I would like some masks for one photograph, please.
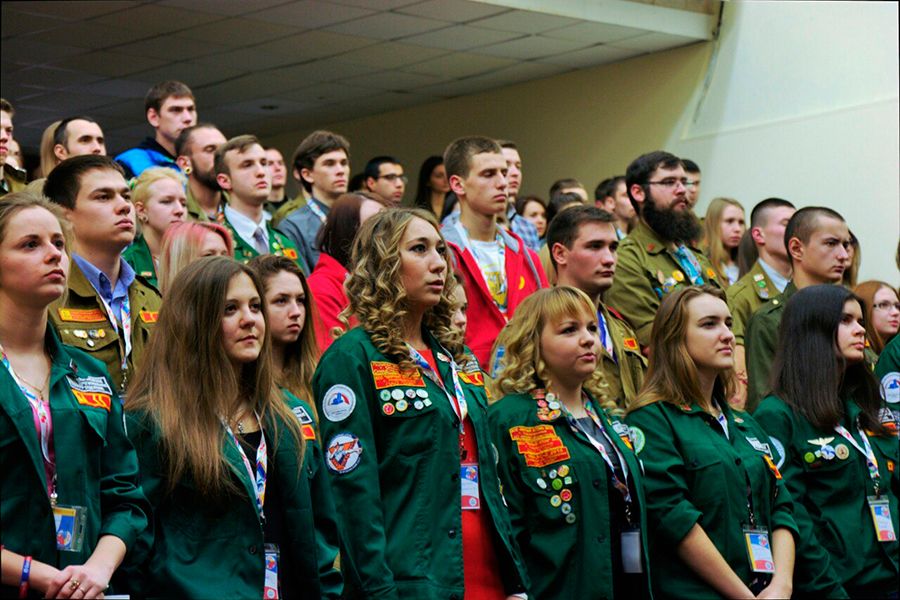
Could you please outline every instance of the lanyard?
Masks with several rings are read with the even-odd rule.
[[[570,428],[581,432],[588,440],[595,449],[599,452],[605,463],[609,466],[613,485],[623,497],[630,513],[630,506],[632,502],[631,494],[627,485],[628,471],[624,458],[618,450],[614,442],[608,434],[602,424],[598,415],[590,402],[584,397],[584,407],[586,412],[618,456],[625,483],[621,481],[617,475],[614,465],[604,445],[594,436],[592,432],[583,427],[561,401],[560,406],[563,410]],[[547,400],[551,401],[552,394],[547,394]]]
[[[256,469],[254,475],[254,470],[242,446],[233,431],[224,419],[220,419],[224,428],[231,438],[239,453],[250,478],[254,483],[255,496],[257,509],[259,516],[261,522],[265,522],[264,507],[266,486],[267,466],[267,445],[264,432],[260,423],[258,414],[254,413],[256,417],[260,433],[260,441],[256,455]]]
[[[452,392],[448,391],[442,380],[423,356],[417,350],[407,343],[409,349],[411,358],[427,377],[439,387],[450,401],[451,406],[459,419],[459,423],[460,433],[462,434],[464,427],[463,422],[467,415],[467,402],[459,380],[457,364],[451,357],[440,352],[435,353],[435,358],[450,363],[451,375],[454,391]]]
[[[502,237],[498,231],[495,239],[499,247],[499,265],[500,271],[498,275],[499,286],[497,292],[497,296],[503,297],[507,295],[508,285],[506,274],[505,251],[505,244]],[[456,229],[463,241],[466,248],[470,250],[480,267],[479,257],[484,258],[473,244],[469,238],[466,229],[458,220],[455,224]],[[490,284],[485,276],[484,269],[480,268],[479,270],[489,292],[493,295]],[[501,312],[506,317],[507,306],[497,305]],[[494,301],[497,304],[496,298]]]
[[[315,216],[324,224],[326,220],[326,215],[317,204],[317,200],[311,198],[307,204]]]
[[[876,496],[880,495],[880,477],[878,463],[871,446],[864,431],[860,425],[857,418],[857,428],[862,440],[862,446],[859,445],[846,428],[839,424],[834,427],[835,431],[845,439],[865,457],[866,463],[871,479],[873,480]]]
[[[611,334],[608,328],[607,322],[601,310],[597,310],[598,323],[598,327],[600,335],[600,340],[610,357],[617,363],[614,348],[612,343]]]
[[[730,439],[727,419],[724,413],[720,408],[720,414],[716,418],[718,422],[722,428],[724,432],[726,439]]]
[[[124,341],[124,351],[122,357],[121,366],[123,373],[127,370],[127,358],[131,351],[132,345],[132,341],[131,334],[132,330],[130,300],[127,292],[122,299],[121,308],[118,316],[121,320],[121,325],[122,331],[120,336]],[[114,330],[119,334],[119,325],[116,318],[116,314],[109,303],[98,293],[98,296],[108,316]]]
[[[48,410],[49,400],[46,406],[36,395],[32,393],[16,374],[2,346],[0,346],[0,361],[4,365],[24,396],[28,401],[31,408],[38,418],[40,433],[40,445],[43,458],[51,473],[52,477],[48,491],[51,499],[55,499],[56,477],[55,465],[50,458],[49,447],[51,440],[51,416]]]
[[[691,251],[684,245],[679,245],[675,250],[674,254],[681,267],[687,272],[689,278],[694,285],[703,285],[704,281],[702,275],[701,267],[697,259]]]

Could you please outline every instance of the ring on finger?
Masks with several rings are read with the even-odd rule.
[[[79,588],[80,586],[80,581],[76,579],[72,579],[69,583],[70,588],[74,590]]]

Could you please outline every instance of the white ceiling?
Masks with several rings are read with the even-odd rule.
[[[718,3],[707,0],[317,0],[2,1],[2,40],[0,93],[16,106],[15,135],[24,148],[35,151],[44,128],[54,120],[78,114],[92,115],[104,128],[110,153],[121,151],[151,133],[143,114],[143,97],[150,86],[166,79],[181,79],[194,90],[201,120],[214,122],[228,135],[251,132],[263,136],[469,94],[710,39],[718,17]]]

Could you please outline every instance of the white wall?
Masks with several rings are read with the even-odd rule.
[[[674,153],[694,159],[704,169],[700,210],[716,195],[733,195],[749,210],[757,200],[770,196],[785,197],[799,206],[822,204],[842,213],[862,243],[861,280],[875,278],[897,283],[900,279],[894,260],[900,229],[900,183],[897,172],[900,159],[900,119],[897,3],[859,2],[726,2],[721,35],[713,50],[705,82],[697,87],[667,145]]]

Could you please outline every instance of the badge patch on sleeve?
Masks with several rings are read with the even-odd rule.
[[[91,376],[87,377],[68,377],[67,381],[77,402],[82,405],[110,410],[112,391],[108,381],[104,377],[96,376]]]
[[[354,391],[345,385],[337,384],[327,390],[322,402],[323,413],[327,419],[333,422],[339,422],[350,416],[356,407],[356,397]]]
[[[632,337],[628,337],[623,339],[623,345],[625,349],[633,351],[638,351],[639,347],[636,339]]]
[[[467,384],[479,386],[484,386],[483,374],[480,372],[475,373],[459,372],[458,374],[460,379]]]
[[[83,322],[104,322],[107,320],[105,315],[99,308],[89,309],[81,309],[59,308],[58,313],[62,321]]]
[[[340,474],[345,474],[351,472],[359,465],[363,448],[358,438],[350,433],[340,433],[331,438],[327,446],[326,455],[326,463],[329,469],[335,473]]]
[[[149,311],[141,310],[139,314],[142,321],[146,323],[155,323],[158,321],[159,311]]]
[[[301,425],[301,432],[304,440],[312,440],[316,438],[315,431],[313,425],[313,421],[307,410],[301,406],[292,407],[292,411],[298,419]]]
[[[570,453],[551,425],[538,425],[536,426],[518,426],[509,429],[509,434],[512,440],[516,442],[518,452],[525,457],[526,466],[533,467],[540,467],[570,459]]]
[[[284,256],[288,258],[293,260],[297,260],[298,256],[297,252],[292,248],[284,248],[283,251]]]
[[[374,382],[376,389],[381,389],[399,386],[414,387],[425,387],[425,383],[418,369],[402,371],[398,365],[394,363],[381,361],[372,361],[370,364]]]

